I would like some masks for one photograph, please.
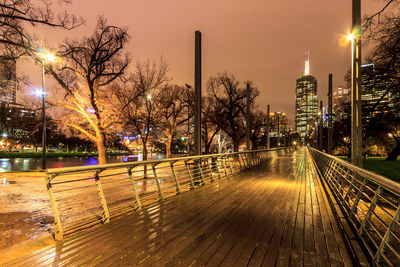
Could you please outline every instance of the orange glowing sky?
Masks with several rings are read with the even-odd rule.
[[[254,0],[115,0],[73,0],[73,4],[67,10],[86,19],[86,25],[70,32],[42,28],[35,30],[37,35],[54,44],[66,38],[78,38],[93,31],[97,15],[104,15],[112,25],[128,26],[132,38],[128,48],[132,53],[134,60],[157,59],[161,55],[168,61],[173,82],[179,84],[193,84],[194,56],[194,30],[202,31],[203,45],[203,93],[205,89],[205,82],[209,76],[221,71],[232,73],[241,81],[252,80],[261,93],[257,103],[266,111],[266,104],[270,104],[272,111],[288,112],[291,122],[294,116],[294,101],[295,81],[304,70],[305,51],[311,50],[311,72],[318,80],[318,96],[326,104],[328,74],[333,72],[334,86],[343,85],[343,76],[350,67],[350,47],[342,47],[337,43],[341,37],[350,31],[351,23],[351,0],[306,0],[276,1]],[[363,14],[370,13],[378,9],[383,4],[378,0],[363,0]],[[35,85],[40,87],[40,68],[33,65],[29,72]]]

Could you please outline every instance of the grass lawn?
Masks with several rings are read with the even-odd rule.
[[[373,159],[364,159],[363,162],[363,167],[374,172],[382,175],[395,181],[400,182],[400,160],[394,161],[386,161],[383,159],[375,159],[371,158]]]
[[[0,152],[0,158],[39,158],[43,157],[41,152],[36,153],[20,152]],[[67,157],[80,157],[97,156],[97,153],[79,152],[73,153],[61,152],[48,152],[47,155],[48,158]],[[133,153],[123,152],[111,152],[106,154],[109,156],[117,156],[126,155],[130,155]]]
[[[400,182],[400,160],[394,161],[384,161],[385,157],[371,157],[367,159],[363,159],[363,168],[364,168],[371,171],[391,179],[395,181]],[[349,161],[351,160],[347,157],[343,156],[338,157],[344,160]]]

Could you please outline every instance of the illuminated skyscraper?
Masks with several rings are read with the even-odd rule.
[[[302,138],[303,143],[305,143],[308,135],[313,129],[312,127],[315,127],[315,123],[317,118],[318,110],[317,87],[317,81],[315,77],[310,74],[310,60],[309,56],[305,63],[305,73],[300,78],[296,80],[296,115],[295,122],[296,130]]]
[[[0,101],[2,102],[15,103],[16,101],[16,91],[17,87],[16,76],[16,62],[14,59],[10,59],[0,58]]]
[[[392,110],[394,105],[392,96],[390,91],[387,93],[387,89],[390,85],[389,79],[387,77],[387,73],[376,71],[375,65],[371,63],[372,64],[366,64],[361,66],[361,73],[362,77],[361,88],[361,94],[363,115],[366,122],[367,122],[377,114],[384,113]]]

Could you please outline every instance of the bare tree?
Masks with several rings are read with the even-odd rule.
[[[373,132],[375,136],[378,128],[385,136],[392,135],[391,140],[395,140],[395,145],[391,153],[389,153],[387,160],[396,160],[400,152],[400,138],[398,130],[400,127],[400,119],[399,115],[400,109],[400,77],[399,73],[400,61],[400,25],[399,10],[400,0],[385,0],[382,8],[377,12],[364,18],[364,38],[372,48],[370,54],[367,59],[375,64],[374,72],[366,73],[375,81],[375,77],[379,77],[379,85],[383,88],[376,88],[385,92],[380,97],[367,111],[368,114],[374,114],[373,116],[377,117],[379,113],[391,113],[382,115],[383,117],[378,120],[370,120],[367,122],[373,126],[369,127],[367,124],[367,129],[374,129]],[[384,99],[390,99],[393,107],[389,107],[381,104]],[[384,122],[387,124],[379,127],[375,124]],[[391,120],[386,119],[391,117]],[[383,111],[379,109],[386,109]]]
[[[232,140],[234,148],[234,151],[238,151],[240,143],[245,135],[245,131],[244,118],[246,102],[246,89],[239,86],[239,83],[233,75],[223,72],[225,73],[220,73],[215,76],[210,77],[207,83],[207,88],[209,95],[215,99],[217,108],[215,110],[215,120],[212,122],[220,127]],[[258,90],[251,86],[250,99],[253,104],[255,99],[258,95]]]
[[[265,129],[266,123],[266,114],[260,110],[256,109],[255,111],[251,112],[251,119],[250,117],[251,123],[251,133],[250,138],[253,150],[256,149],[264,143],[264,145],[266,141],[265,136],[266,136],[264,131],[263,133],[263,129]]]
[[[160,121],[161,128],[167,138],[166,145],[166,157],[169,158],[172,156],[171,149],[172,140],[178,128],[188,121],[187,111],[188,107],[187,100],[187,92],[190,88],[174,85],[172,86],[167,86],[160,92],[161,96],[160,98],[161,104],[160,108],[161,122]]]
[[[85,37],[80,41],[67,41],[62,45],[58,55],[62,60],[62,66],[58,68],[52,65],[46,65],[48,71],[55,79],[64,91],[65,97],[50,104],[66,108],[70,112],[62,122],[77,130],[97,145],[99,164],[106,164],[106,136],[112,125],[116,120],[116,115],[112,108],[112,100],[115,86],[119,79],[123,77],[131,59],[129,54],[122,52],[129,39],[127,29],[108,25],[105,19],[100,16],[95,31],[91,36]]]
[[[216,117],[218,107],[216,100],[212,97],[210,96],[203,98],[202,104],[203,102],[202,115],[202,137],[204,144],[205,149],[205,153],[208,154],[210,153],[211,146],[216,136],[220,131],[221,129],[219,125],[214,122],[220,119]]]
[[[141,140],[143,145],[143,160],[147,160],[147,146],[149,139],[156,129],[156,127],[160,125],[161,117],[160,109],[161,109],[162,90],[165,90],[168,84],[169,78],[167,74],[168,72],[168,64],[161,58],[159,64],[148,62],[137,62],[134,72],[131,76],[129,82],[119,88],[115,104],[115,107],[121,115],[120,120],[126,128],[136,133]]]

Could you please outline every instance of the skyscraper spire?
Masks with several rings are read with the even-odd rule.
[[[307,60],[305,62],[305,70],[304,75],[310,75],[310,51],[308,51],[305,53],[307,56]]]

